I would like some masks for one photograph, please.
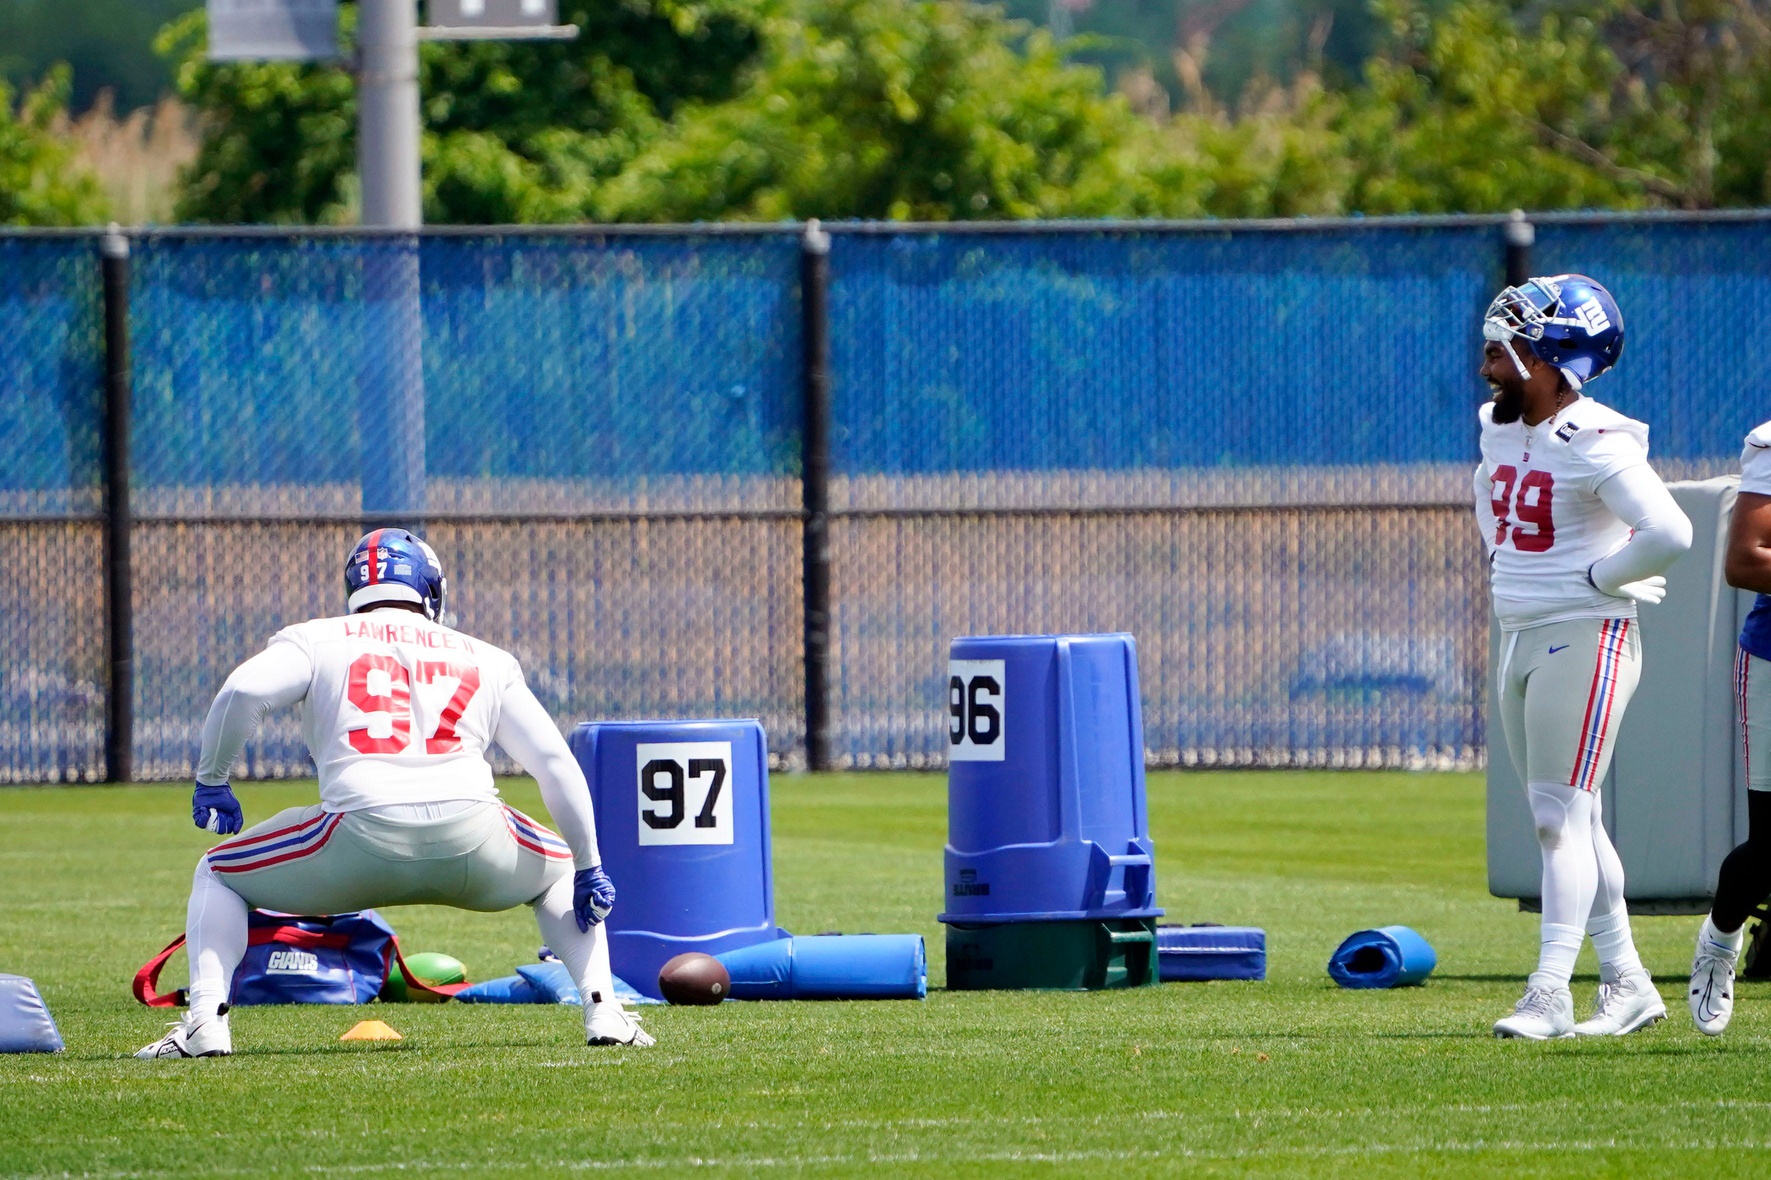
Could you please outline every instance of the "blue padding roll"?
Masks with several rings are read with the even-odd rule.
[[[1398,925],[1357,932],[1346,939],[1335,951],[1328,964],[1328,973],[1340,987],[1353,989],[1386,988],[1415,985],[1424,981],[1436,967],[1437,957],[1433,948],[1421,935],[1407,927]]]
[[[825,935],[784,938],[716,955],[731,977],[731,997],[737,999],[924,999],[927,991],[926,951],[921,935]]]
[[[22,976],[0,974],[0,1053],[59,1052],[65,1048],[62,1038],[34,982]]]
[[[520,975],[510,975],[475,984],[456,993],[453,1000],[462,1003],[519,1004],[534,1004],[555,1002],[535,988],[531,983]]]

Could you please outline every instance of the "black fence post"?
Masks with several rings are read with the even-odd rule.
[[[109,675],[107,687],[106,782],[127,782],[132,778],[133,686],[130,467],[131,396],[129,319],[130,241],[113,225],[100,242],[105,328],[105,430],[103,438],[107,620]]]
[[[1504,263],[1507,286],[1518,286],[1524,284],[1531,276],[1531,253],[1535,238],[1535,228],[1522,211],[1514,210],[1504,226]]]
[[[828,520],[829,434],[830,414],[828,288],[830,237],[815,219],[807,222],[802,239],[801,276],[803,356],[803,392],[802,479],[804,516],[803,531],[803,575],[806,745],[808,769],[817,772],[831,767],[828,690],[829,631],[830,621]]]

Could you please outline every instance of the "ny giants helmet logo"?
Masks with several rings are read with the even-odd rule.
[[[1585,302],[1575,310],[1575,315],[1591,334],[1596,335],[1610,328],[1611,322],[1600,302],[1595,298]]]

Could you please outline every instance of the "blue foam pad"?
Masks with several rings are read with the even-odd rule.
[[[528,983],[540,997],[536,1002],[582,1006],[582,998],[577,987],[564,963],[554,959],[517,967],[518,975]],[[613,978],[614,1000],[627,1005],[657,1004],[663,1001],[642,995],[618,976]]]
[[[731,978],[731,996],[735,999],[923,999],[927,990],[926,952],[921,935],[821,935],[784,938],[727,952],[716,957],[725,965]]]
[[[1346,939],[1335,951],[1328,964],[1328,973],[1340,987],[1354,989],[1389,988],[1421,984],[1437,965],[1436,953],[1423,937],[1408,927],[1398,925],[1357,932]]]
[[[1266,938],[1264,930],[1258,928],[1219,926],[1158,926],[1157,931],[1159,978],[1162,982],[1217,980],[1264,980],[1266,976]]]
[[[34,982],[22,976],[0,974],[0,1053],[61,1052],[65,1047],[58,1030]]]
[[[553,960],[517,968],[518,974],[485,981],[455,994],[456,1001],[469,1003],[516,1004],[561,1004],[581,1006],[581,998],[563,963]],[[615,1000],[628,1005],[662,1003],[639,993],[619,977],[613,977]]]
[[[519,975],[514,974],[476,984],[455,994],[454,999],[462,1003],[529,1004],[554,1002],[539,991],[526,979]]]

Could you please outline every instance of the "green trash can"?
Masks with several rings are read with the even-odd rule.
[[[948,923],[946,936],[947,986],[949,990],[1009,990],[1014,989],[1095,990],[1155,985],[1159,981],[1155,934],[1156,918],[986,924]]]

